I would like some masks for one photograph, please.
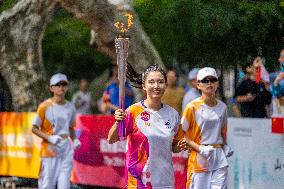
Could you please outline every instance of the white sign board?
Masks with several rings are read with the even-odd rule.
[[[229,158],[229,184],[228,189],[284,189],[284,134],[275,134],[271,132],[271,119],[251,119],[229,118],[228,135],[228,143],[234,150],[234,155]]]

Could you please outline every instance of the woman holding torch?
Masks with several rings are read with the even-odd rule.
[[[132,105],[124,111],[121,109],[116,110],[114,114],[116,121],[110,130],[108,135],[108,139],[110,144],[117,142],[120,138],[127,137],[127,141],[128,145],[126,155],[126,188],[163,188],[174,189],[174,171],[172,161],[172,152],[179,152],[187,148],[186,141],[182,140],[183,136],[181,129],[179,129],[180,119],[176,110],[169,106],[161,103],[161,99],[167,86],[167,80],[165,72],[157,65],[153,65],[147,68],[143,74],[137,74],[128,64],[128,79],[141,87],[144,91],[146,95],[146,99]],[[123,122],[125,131],[124,130],[125,137],[121,131],[119,122]]]

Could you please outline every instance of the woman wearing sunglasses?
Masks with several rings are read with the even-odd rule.
[[[208,67],[206,67],[198,71],[197,80],[198,81],[197,88],[201,91],[201,96],[187,105],[183,113],[183,116],[181,120],[183,129],[185,133],[185,138],[191,149],[191,150],[188,162],[188,167],[187,188],[192,189],[211,189],[216,188],[225,189],[227,186],[227,168],[228,166],[227,157],[233,154],[231,149],[226,145],[227,115],[227,108],[225,104],[216,98],[216,91],[219,85],[217,75],[215,69]]]
[[[75,134],[74,130],[75,124],[75,109],[74,105],[65,99],[65,95],[68,89],[68,81],[66,75],[59,73],[52,76],[50,80],[50,86],[49,88],[53,95],[53,96],[40,104],[37,110],[37,113],[33,121],[33,125],[32,132],[36,135],[43,139],[41,147],[41,164],[40,173],[38,181],[38,189],[55,189],[56,187],[62,189],[70,189],[70,175],[72,170],[74,149],[79,148],[81,144],[79,140],[75,138]],[[72,147],[69,138],[73,139],[73,149]]]

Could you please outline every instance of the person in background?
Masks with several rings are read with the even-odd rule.
[[[191,189],[223,189],[227,188],[228,170],[228,166],[227,157],[231,156],[233,152],[231,148],[226,143],[227,121],[227,108],[224,103],[216,98],[216,92],[219,86],[218,77],[215,69],[206,66],[198,71],[197,79],[198,83],[197,86],[201,93],[201,97],[198,98],[189,103],[186,107],[181,120],[182,128],[185,133],[185,138],[191,149],[190,155],[188,161],[187,183],[186,188]]]
[[[272,106],[272,117],[284,117],[284,86],[283,86],[279,84],[280,82],[284,77],[284,70],[283,72],[281,71],[274,81],[272,86],[271,87],[271,91],[273,95]]]
[[[276,87],[273,87],[275,79],[278,77],[281,72],[284,72],[284,49],[282,48],[279,53],[278,64],[278,66],[276,66],[280,69],[276,71],[269,74],[270,82],[270,91],[273,93],[274,93],[275,89],[274,88]],[[272,116],[273,112],[273,104],[272,102],[269,108],[269,114],[270,112],[269,116]],[[280,79],[278,82],[279,87],[284,87],[284,79]],[[274,101],[276,99],[275,94],[273,94],[273,98]]]
[[[88,90],[88,83],[87,79],[83,78],[80,81],[79,87],[79,91],[76,92],[72,97],[72,101],[75,106],[77,115],[78,114],[89,114],[91,113],[92,101],[91,95],[89,91]]]
[[[167,71],[167,87],[162,98],[162,103],[163,103],[167,104],[175,109],[179,114],[180,116],[182,113],[182,101],[185,94],[185,90],[181,87],[179,87],[177,86],[178,78],[178,74],[175,69],[171,68]]]
[[[238,64],[237,69],[237,78],[238,78],[237,82],[239,82],[243,80],[243,77],[244,79],[246,75],[244,71],[242,70],[241,65]]]
[[[277,71],[269,74],[271,84],[272,86],[274,81],[281,72],[284,72],[284,49],[281,49],[280,52],[278,60],[278,62],[280,70]],[[284,79],[281,79],[279,82],[280,87],[281,86],[284,86]]]
[[[108,85],[103,94],[101,103],[99,108],[102,113],[112,113],[119,108],[119,86],[118,73],[118,69],[117,65],[113,65],[111,69],[110,76],[110,77],[112,80],[110,84]],[[129,107],[130,105],[134,103],[134,99],[135,99],[134,93],[128,81],[126,81],[125,86],[125,108]]]
[[[233,97],[231,97],[229,103],[230,101],[230,103],[232,110],[233,116],[238,117],[238,118],[242,117],[240,110],[239,105],[236,101],[237,100]]]
[[[238,103],[237,102],[234,96],[232,96],[229,100],[229,104],[231,107],[232,113],[234,117],[238,117],[238,118],[242,117],[240,110],[240,104]],[[242,65],[238,64],[237,67],[237,84],[239,83],[246,78],[246,75],[242,68]]]
[[[256,81],[258,84],[261,79],[265,85],[266,89],[269,90],[270,86],[270,81],[269,74],[264,65],[264,58],[262,58],[258,56],[258,57],[255,58],[253,62],[253,66],[257,68],[256,75]]]
[[[272,96],[262,80],[260,80],[257,84],[256,79],[256,74],[258,67],[255,66],[254,61],[255,60],[252,60],[247,63],[242,65],[242,69],[246,72],[246,76],[240,83],[237,87],[236,90],[234,97],[236,100],[236,102],[240,104],[240,110],[242,117],[263,118],[268,117],[268,112],[271,101]]]
[[[186,107],[186,105],[192,101],[193,100],[199,97],[200,97],[200,93],[197,88],[197,74],[199,70],[199,68],[194,68],[189,72],[188,76],[189,84],[190,88],[188,92],[187,92],[183,98],[182,107],[182,111],[184,111]]]
[[[53,96],[41,103],[38,107],[36,115],[33,121],[32,133],[43,139],[40,152],[41,158],[41,165],[38,183],[39,189],[53,189],[57,188],[64,189],[70,189],[70,177],[73,164],[73,158],[74,150],[80,147],[81,143],[75,136],[74,128],[75,126],[75,114],[76,114],[74,105],[65,99],[65,95],[68,89],[68,80],[65,74],[58,73],[52,76],[50,80],[50,90],[53,94]],[[72,147],[69,137],[74,142]]]
[[[172,160],[172,152],[178,153],[182,150],[186,150],[187,146],[185,141],[183,138],[183,133],[180,127],[180,120],[178,112],[173,108],[168,105],[162,103],[161,100],[167,86],[167,77],[164,71],[156,64],[148,67],[139,77],[133,78],[134,74],[136,77],[138,73],[128,75],[130,81],[134,82],[138,85],[145,91],[146,97],[145,99],[132,105],[125,111],[121,109],[116,110],[114,114],[116,121],[109,131],[108,140],[110,144],[117,142],[120,139],[127,137],[127,143],[128,145],[126,155],[126,188],[137,188],[145,189],[147,188],[174,189],[174,172]],[[124,129],[124,128],[119,128],[119,122],[124,122],[125,128],[126,135],[123,135],[120,131]]]

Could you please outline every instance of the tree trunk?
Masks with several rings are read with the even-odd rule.
[[[3,12],[0,16],[0,70],[2,75],[9,87],[12,97],[14,111],[34,111],[38,105],[39,101],[43,99],[47,92],[45,84],[46,77],[42,61],[42,49],[41,44],[44,31],[52,13],[56,2],[52,0],[21,0],[11,9]]]
[[[42,49],[41,44],[43,35],[46,27],[50,19],[56,4],[58,2],[67,10],[75,15],[79,19],[88,24],[92,30],[96,33],[94,41],[99,51],[111,56],[115,60],[116,57],[114,45],[114,39],[118,36],[114,26],[115,18],[125,10],[131,11],[134,15],[134,24],[129,34],[130,40],[129,56],[128,60],[137,71],[142,70],[150,64],[156,63],[164,66],[157,52],[149,39],[145,33],[139,21],[138,17],[134,12],[130,3],[122,0],[42,0],[21,0],[12,9],[3,12],[0,16],[0,68],[1,74],[5,79],[9,86],[13,101],[14,111],[34,111],[41,100],[46,96],[47,86],[46,76],[42,60]]]

